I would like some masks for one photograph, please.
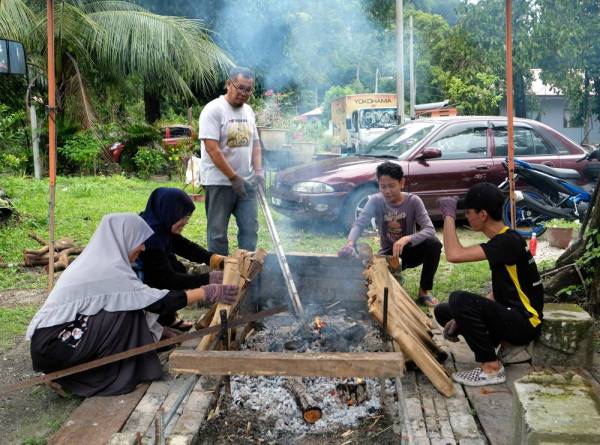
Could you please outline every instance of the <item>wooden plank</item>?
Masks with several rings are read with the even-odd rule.
[[[109,442],[112,435],[120,430],[133,410],[148,389],[149,384],[140,384],[135,390],[128,394],[116,396],[92,397],[85,399],[80,406],[75,409],[69,418],[63,425],[60,430],[51,437],[48,442],[49,445],[69,445],[77,443],[89,445],[103,445]]]
[[[402,380],[402,387],[404,392],[407,412],[405,414],[409,423],[412,435],[411,442],[418,445],[430,443],[427,435],[427,431],[421,403],[421,399],[418,386],[416,382],[416,373],[413,371],[409,371]]]
[[[424,411],[426,415],[426,420],[428,427],[428,431],[433,431],[429,429],[429,424],[435,424],[435,428],[436,436],[433,436],[430,432],[430,436],[432,443],[436,440],[441,443],[448,444],[455,444],[454,434],[449,419],[449,414],[446,403],[446,399],[431,385],[424,375],[420,374],[418,380],[419,388],[423,402]]]
[[[167,443],[188,444],[194,443],[202,424],[203,424],[210,408],[218,394],[216,390],[218,378],[201,376],[185,402],[182,413],[171,432]]]
[[[403,354],[390,352],[356,353],[291,353],[236,351],[174,351],[170,357],[170,364],[171,372],[182,373],[192,373],[204,375],[239,375],[262,376],[311,376],[334,377],[394,377],[403,375]]]
[[[428,436],[431,442],[437,441],[441,441],[441,433],[438,421],[438,415],[431,391],[427,391],[427,384],[426,377],[420,373],[417,376],[417,383],[421,397],[422,407]]]
[[[478,419],[491,445],[500,445],[511,443],[512,437],[512,409],[513,398],[508,385],[504,384],[476,387],[463,386],[464,390],[471,404],[476,411]],[[455,360],[455,365],[458,371],[472,369],[479,364],[475,362],[473,353],[465,342],[461,338],[461,341],[449,345]]]
[[[127,421],[121,432],[124,433],[135,433],[139,432],[143,435],[151,424],[156,414],[157,409],[160,407],[168,393],[171,381],[154,381],[150,386],[145,394]]]

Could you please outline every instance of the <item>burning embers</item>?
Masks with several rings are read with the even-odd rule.
[[[367,385],[364,379],[360,378],[355,379],[351,378],[339,383],[336,386],[336,394],[342,402],[349,406],[356,406],[361,404],[368,399]]]
[[[321,329],[327,326],[327,323],[323,320],[322,320],[318,315],[314,317],[313,325],[313,329],[314,329],[319,332],[321,331]]]

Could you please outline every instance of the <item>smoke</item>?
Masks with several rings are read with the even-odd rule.
[[[369,62],[383,55],[372,52],[373,41],[382,31],[369,21],[361,0],[309,0],[300,2],[291,0],[256,0],[245,2],[228,2],[220,11],[214,26],[216,42],[232,55],[236,63],[253,68],[260,74],[263,88],[279,90],[295,86],[320,91],[334,84],[350,83],[361,69],[374,72],[376,68]]]

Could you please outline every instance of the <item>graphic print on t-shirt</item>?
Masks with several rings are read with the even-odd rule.
[[[384,233],[387,239],[393,243],[402,237],[407,232],[406,223],[406,212],[398,212],[387,209],[383,217],[383,225]]]
[[[252,135],[252,131],[246,119],[229,119],[227,127],[227,140],[226,145],[231,148],[241,147],[249,145]]]

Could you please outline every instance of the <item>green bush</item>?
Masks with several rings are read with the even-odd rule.
[[[0,172],[21,172],[27,168],[29,159],[29,153],[27,139],[27,123],[24,111],[14,111],[4,104],[0,104]]]
[[[160,142],[162,138],[159,130],[152,126],[142,123],[134,123],[122,129],[122,141],[125,145],[124,149],[121,155],[120,163],[122,168],[127,171],[131,172],[139,169],[134,159],[140,146],[150,147],[157,146]]]
[[[580,221],[576,220],[554,219],[551,219],[544,224],[548,228],[570,228],[577,229],[581,226]]]
[[[73,170],[79,170],[85,173],[96,173],[98,160],[102,149],[102,142],[97,139],[90,131],[84,131],[76,134],[65,142],[63,146],[58,147],[58,151],[70,164]]]
[[[134,164],[137,168],[138,172],[142,177],[147,179],[151,174],[155,174],[161,172],[166,167],[167,163],[163,153],[161,151],[146,147],[139,147],[133,159]]]

